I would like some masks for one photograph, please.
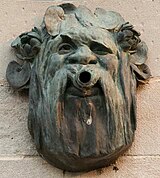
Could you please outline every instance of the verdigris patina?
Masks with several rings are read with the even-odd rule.
[[[72,4],[60,4],[62,5],[49,7],[46,11],[43,22],[40,28],[35,27],[32,31],[22,34],[12,43],[12,47],[16,49],[18,59],[9,63],[6,74],[6,77],[10,85],[14,88],[20,90],[29,88],[29,107],[28,126],[37,148],[38,152],[50,163],[61,169],[69,171],[87,171],[110,165],[132,144],[136,127],[136,88],[139,83],[144,83],[150,78],[150,72],[145,62],[147,58],[147,45],[139,39],[140,34],[127,22],[118,13],[97,8],[93,14],[90,10],[83,6],[76,7]]]

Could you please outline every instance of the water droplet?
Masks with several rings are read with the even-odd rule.
[[[90,116],[86,123],[87,125],[91,125],[92,123],[92,116]]]

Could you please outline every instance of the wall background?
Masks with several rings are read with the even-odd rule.
[[[57,178],[85,178],[89,177],[96,178],[160,178],[160,42],[159,44],[160,36],[160,4],[159,0],[128,0],[124,1],[120,0],[91,0],[87,1],[81,0],[65,1],[30,0],[1,0],[0,5],[0,178]],[[99,170],[86,173],[73,174],[65,172],[51,166],[38,156],[27,129],[28,97],[23,94],[12,91],[5,80],[5,72],[7,65],[10,61],[15,59],[14,52],[10,49],[10,44],[17,36],[23,32],[28,31],[36,24],[39,24],[45,11],[48,6],[61,3],[62,2],[70,2],[76,5],[82,4],[88,6],[92,11],[96,7],[101,7],[119,12],[124,18],[135,26],[135,29],[141,32],[141,39],[145,41],[149,48],[148,64],[152,73],[152,77],[148,84],[138,89],[137,96],[137,120],[137,128],[135,140],[130,150],[118,159],[117,163],[118,171],[113,170],[113,166]]]

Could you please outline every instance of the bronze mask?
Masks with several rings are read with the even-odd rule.
[[[118,13],[97,8],[93,14],[90,10],[83,6],[76,7],[71,4],[63,4],[58,6],[52,6],[48,8],[45,14],[43,22],[40,28],[35,27],[32,31],[22,34],[12,43],[12,47],[16,49],[18,60],[10,62],[7,69],[6,76],[9,83],[13,88],[20,90],[29,88],[29,106],[28,127],[36,145],[37,151],[50,163],[61,169],[69,171],[87,171],[110,165],[132,144],[136,127],[136,88],[139,83],[144,83],[150,76],[150,72],[145,62],[147,58],[147,45],[139,39],[140,34],[127,22]]]

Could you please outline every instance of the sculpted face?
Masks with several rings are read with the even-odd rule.
[[[11,86],[17,89],[23,89],[29,87],[29,111],[28,122],[29,130],[35,142],[38,152],[50,163],[59,168],[70,171],[86,171],[109,165],[115,161],[131,144],[134,138],[134,134],[136,127],[136,92],[137,82],[143,82],[150,77],[150,73],[148,67],[144,64],[147,58],[147,48],[144,42],[140,42],[139,35],[129,23],[125,23],[122,17],[117,13],[101,9],[97,9],[93,15],[87,8],[81,6],[77,8],[71,4],[63,4],[57,7],[53,6],[47,9],[41,29],[34,28],[31,32],[25,33],[21,35],[12,43],[12,47],[16,48],[18,55],[16,55],[23,61],[19,64],[13,60],[8,66],[6,76]]]

